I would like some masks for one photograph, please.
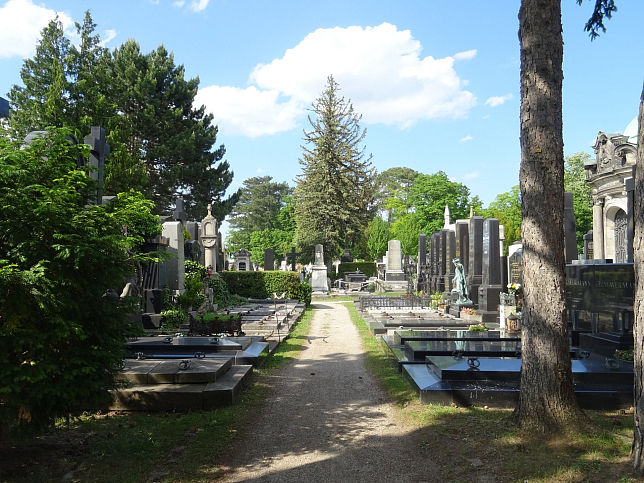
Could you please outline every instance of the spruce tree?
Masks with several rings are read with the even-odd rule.
[[[367,131],[359,126],[361,116],[355,113],[351,102],[339,96],[339,85],[330,75],[324,91],[312,106],[313,116],[308,117],[312,129],[304,132],[303,154],[300,160],[303,172],[296,177],[297,186],[295,196],[296,242],[302,250],[305,261],[312,258],[315,244],[324,244],[325,260],[330,261],[333,256],[337,255],[346,240],[357,245],[365,235],[367,226],[373,215],[375,169],[371,164],[371,155],[366,156],[363,142]]]

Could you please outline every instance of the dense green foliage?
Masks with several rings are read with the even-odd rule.
[[[386,254],[390,237],[389,229],[387,223],[377,216],[369,223],[367,230],[367,254],[371,260],[376,260]]]
[[[300,160],[302,174],[298,175],[295,196],[296,241],[302,252],[302,259],[306,262],[313,258],[315,244],[324,245],[325,258],[329,260],[338,255],[348,240],[350,246],[363,244],[366,228],[372,217],[374,194],[375,169],[371,165],[371,156],[365,156],[365,149],[361,145],[367,132],[359,127],[360,116],[354,112],[352,104],[339,96],[339,87],[331,75],[322,94],[313,104],[312,109],[315,118],[308,117],[312,130],[304,132],[303,154]]]
[[[160,231],[159,218],[150,214],[152,204],[137,193],[121,194],[108,205],[89,205],[88,200],[94,184],[85,171],[76,168],[77,159],[88,154],[83,145],[74,145],[66,139],[67,132],[56,130],[22,147],[4,135],[0,136],[0,372],[0,422],[6,429],[25,421],[44,426],[58,416],[73,414],[92,407],[105,397],[122,362],[125,337],[132,331],[125,318],[138,302],[121,301],[115,291],[124,286],[124,279],[134,271],[135,262],[145,260],[134,253],[146,237],[155,235]]]
[[[375,202],[378,210],[384,212],[386,221],[389,223],[395,221],[396,211],[394,206],[398,205],[408,206],[408,197],[410,189],[415,179],[420,173],[410,168],[402,167],[393,167],[378,174],[376,178],[376,189]]]
[[[28,132],[49,127],[67,127],[80,139],[88,134],[91,124],[106,127],[112,155],[106,161],[105,194],[114,194],[132,189],[142,192],[155,203],[157,213],[167,212],[178,192],[183,194],[189,216],[197,218],[204,216],[208,202],[213,204],[213,215],[221,222],[238,198],[237,192],[225,199],[224,195],[233,178],[228,162],[222,161],[225,151],[223,146],[214,149],[218,128],[212,124],[212,116],[205,114],[205,107],[192,107],[199,84],[199,79],[184,80],[185,70],[182,65],[175,65],[173,55],[162,46],[145,55],[134,40],[129,40],[112,52],[102,47],[88,11],[82,25],[77,24],[77,33],[80,39],[78,48],[68,40],[58,19],[51,21],[43,31],[34,58],[25,60],[21,72],[22,86],[14,85],[8,96],[12,107],[10,125],[16,137],[23,138]]]
[[[498,219],[500,224],[503,225],[505,238],[504,245],[504,250],[507,255],[508,246],[516,241],[521,239],[521,223],[522,217],[519,185],[512,187],[512,190],[504,193],[498,194],[494,200],[483,213],[485,217]]]
[[[255,264],[263,266],[265,249],[273,249],[276,260],[283,259],[285,254],[293,244],[295,225],[293,217],[294,207],[292,195],[293,189],[286,183],[277,183],[272,181],[271,176],[249,178],[245,180],[240,191],[240,198],[234,207],[229,221],[231,226],[227,240],[228,250],[233,253],[241,249],[248,250],[251,254],[251,259]]]
[[[264,299],[265,298],[272,298],[274,293],[279,296],[284,292],[287,298],[299,299],[302,303],[310,304],[311,296],[311,286],[305,283],[301,283],[297,272],[268,271],[224,271],[219,274],[226,284],[230,292],[244,297]]]
[[[469,190],[465,185],[450,180],[446,173],[442,170],[430,175],[422,174],[417,177],[410,189],[409,196],[409,204],[413,206],[418,217],[418,223],[422,225],[426,234],[430,234],[443,228],[444,224],[444,215],[445,205],[449,206],[452,221],[458,219],[468,218],[470,205]]]
[[[583,252],[583,237],[588,231],[592,229],[592,205],[591,188],[586,182],[586,176],[584,168],[584,162],[590,158],[590,154],[581,152],[573,155],[565,157],[564,166],[564,191],[573,193],[573,198],[576,229],[576,236],[579,254]]]

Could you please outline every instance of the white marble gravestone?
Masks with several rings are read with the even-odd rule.
[[[327,267],[324,263],[323,250],[323,245],[317,244],[315,247],[315,254],[314,263],[311,268],[311,272],[312,276],[311,280],[312,290],[314,292],[328,293]]]
[[[404,272],[402,268],[402,257],[401,244],[400,240],[389,240],[388,245],[386,270],[385,275],[385,281],[404,281]]]

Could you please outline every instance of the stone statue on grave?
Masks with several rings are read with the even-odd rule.
[[[451,261],[453,261],[455,268],[455,275],[453,279],[453,287],[452,292],[458,294],[457,304],[462,305],[471,304],[472,302],[468,297],[466,281],[466,277],[464,267],[459,258],[455,258]]]

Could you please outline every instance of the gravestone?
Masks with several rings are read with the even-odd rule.
[[[264,251],[264,270],[267,271],[271,271],[275,269],[274,257],[274,253],[273,249],[269,248]]]
[[[455,232],[451,230],[443,230],[445,233],[445,261],[444,290],[446,292],[450,292],[453,288],[453,281],[455,274],[453,261],[456,257],[455,238]]]
[[[469,266],[469,225],[468,221],[462,220],[457,220],[455,227],[455,258],[459,258],[466,271]]]
[[[417,273],[417,290],[427,292],[427,279],[428,274],[427,265],[427,238],[425,234],[419,234],[418,241],[418,250]]]
[[[172,220],[179,221],[185,226],[187,219],[187,214],[184,207],[184,201],[183,197],[178,195],[175,200],[175,208],[172,214]]]
[[[399,240],[389,240],[388,245],[388,249],[387,262],[385,276],[385,281],[405,281],[404,272],[402,269],[402,257],[401,244]]]
[[[173,258],[165,262],[167,267],[168,280],[168,287],[173,291],[181,293],[185,290],[185,268],[184,241],[183,226],[181,222],[175,221],[169,221],[162,224],[162,236],[166,237],[169,241],[168,251],[173,255]]]
[[[482,282],[479,291],[478,303],[479,307],[479,312],[482,316],[484,322],[494,322],[498,315],[498,306],[500,302],[501,282],[499,244],[499,223],[497,219],[491,218],[485,220],[483,226],[483,235]]]
[[[98,126],[91,126],[90,134],[84,138],[84,143],[90,145],[90,152],[89,163],[90,169],[89,176],[96,181],[96,196],[94,200],[96,204],[102,205],[104,176],[104,170],[105,160],[110,152],[110,146],[106,142],[105,129]]]
[[[518,284],[523,285],[522,276],[522,259],[523,251],[522,247],[517,249],[512,253],[508,259],[508,269],[509,273],[508,280],[508,284]]]
[[[564,195],[564,227],[565,263],[569,264],[578,259],[578,255],[576,235],[576,227],[573,200],[573,193],[565,192]]]
[[[349,248],[348,247],[344,249],[344,250],[340,260],[342,263],[347,262],[353,262],[353,256],[352,256]]]
[[[290,258],[291,266],[291,271],[296,271],[296,257],[300,255],[301,253],[295,251],[295,247],[292,247],[291,252],[286,255],[287,258]]]
[[[587,233],[583,235],[583,244],[584,242],[583,248],[584,256],[585,260],[593,260],[593,231],[591,228]]]
[[[149,262],[142,265],[142,281],[144,312],[143,321],[144,327],[149,329],[158,328],[160,324],[160,315],[154,316],[154,314],[160,314],[163,307],[163,296],[164,288],[168,286],[167,265],[162,262]],[[146,240],[142,248],[142,252],[147,253],[166,251],[169,245],[169,240],[162,236],[158,236],[153,239]]]
[[[211,205],[209,204],[207,208],[207,214],[201,223],[201,232],[200,241],[204,251],[204,265],[211,274],[224,268],[217,263],[217,240],[218,242],[217,224],[216,220],[211,213]]]
[[[438,255],[440,242],[439,239],[439,232],[434,232],[430,238],[431,246],[430,257],[431,270],[430,287],[432,292],[437,292],[439,283],[438,280],[439,276],[438,263]]]
[[[470,298],[474,304],[478,304],[478,298],[479,288],[482,282],[483,241],[483,218],[480,216],[474,216],[470,218],[468,231],[469,235],[469,261],[467,273],[467,285],[469,290]]]
[[[328,293],[327,267],[324,263],[323,248],[323,244],[316,244],[315,249],[314,263],[311,268],[311,273],[312,277],[311,279],[312,291],[318,293]]]
[[[445,284],[446,262],[446,251],[447,239],[446,230],[442,230],[438,232],[438,236],[437,269],[437,286],[436,288],[438,292],[446,292]]]
[[[233,255],[235,260],[233,266],[233,270],[240,271],[253,271],[253,266],[250,257],[251,257],[251,253],[243,249],[241,249]]]

